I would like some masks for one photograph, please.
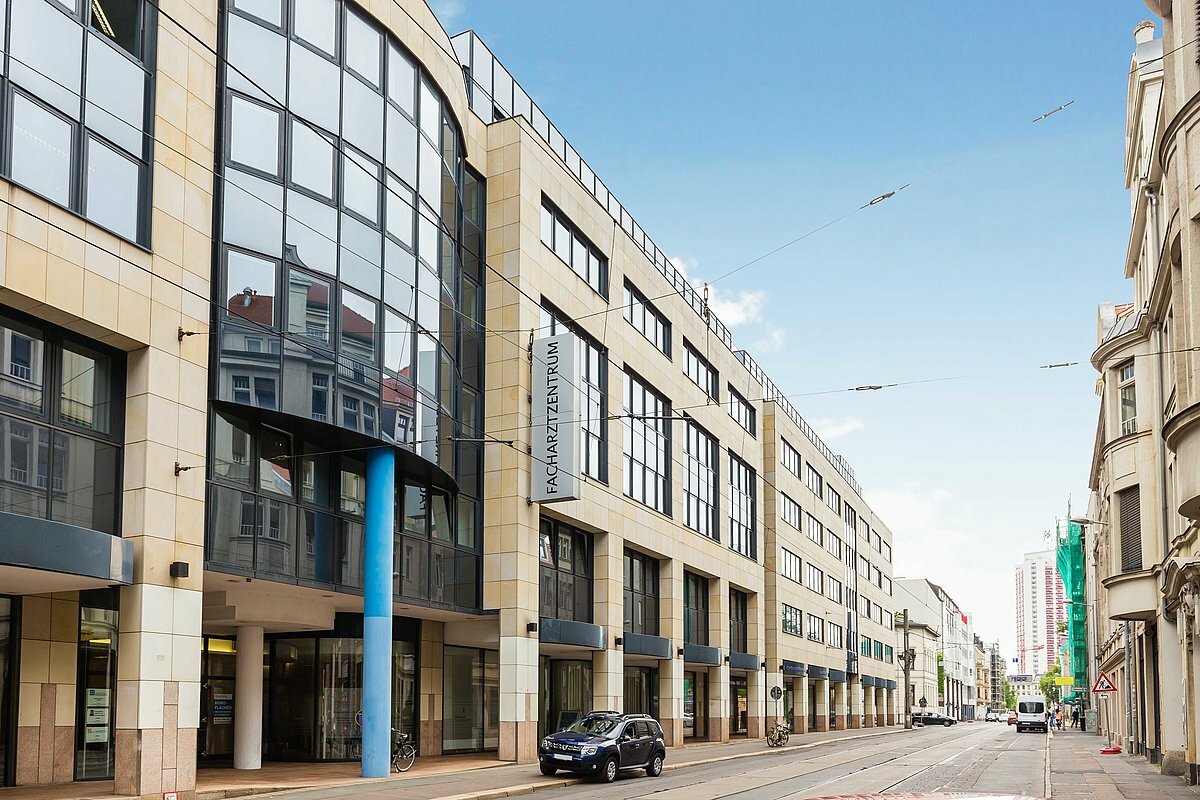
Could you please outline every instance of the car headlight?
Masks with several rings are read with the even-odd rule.
[[[547,738],[542,740],[540,745],[542,749],[551,749],[551,741]]]
[[[584,756],[591,756],[597,754],[597,747],[592,746],[590,747],[585,747],[582,752]]]

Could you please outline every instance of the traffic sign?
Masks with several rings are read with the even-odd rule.
[[[1101,672],[1091,690],[1094,693],[1109,693],[1116,692],[1115,684],[1111,681],[1105,673]]]
[[[777,700],[781,699],[783,694],[781,687],[777,686],[772,686],[770,693],[772,699]]]
[[[1059,686],[1070,686],[1074,685],[1074,677],[1070,676],[1056,676],[1055,679],[1055,684]]]

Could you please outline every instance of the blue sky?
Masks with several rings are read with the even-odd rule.
[[[797,407],[852,464],[869,500],[894,532],[897,575],[929,576],[975,615],[978,634],[1014,652],[1013,571],[1025,551],[1037,549],[1070,499],[1083,512],[1098,404],[1088,357],[1096,343],[1096,303],[1133,294],[1121,273],[1129,228],[1129,198],[1123,187],[1124,110],[1133,27],[1149,13],[1138,0],[858,3],[809,2],[556,2],[549,0],[441,0],[431,3],[450,32],[474,28],[648,232],[694,276],[711,279],[912,180],[913,184],[892,199],[861,212],[717,284],[723,318],[784,391],[799,393],[961,375],[972,377],[868,393],[839,393],[795,398]],[[1035,125],[1030,120],[1070,99],[1075,105]],[[1078,367],[1045,371],[1040,364],[1079,360]]]

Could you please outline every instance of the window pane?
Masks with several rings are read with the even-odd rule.
[[[240,97],[233,96],[230,105],[230,158],[235,162],[275,175],[279,175],[279,136],[281,113]]]
[[[381,247],[382,237],[380,233],[348,214],[341,214],[341,225],[340,276],[342,281],[375,297],[379,296],[381,281]]]
[[[430,494],[432,499],[431,510],[431,538],[449,542],[453,542],[453,534],[449,509],[449,502],[447,496],[441,492],[434,492]]]
[[[218,414],[214,416],[214,424],[211,451],[214,462],[214,475],[219,478],[248,484],[250,479],[250,467],[249,454],[251,443],[248,427],[241,421]]]
[[[60,522],[109,533],[116,533],[117,477],[120,452],[116,446],[55,431],[51,483],[51,518]]]
[[[288,496],[292,495],[292,457],[290,437],[278,432],[263,428],[258,438],[258,449],[259,489],[266,492]]]
[[[276,26],[282,26],[281,0],[234,0],[233,4],[234,8],[250,13]]]
[[[380,71],[382,44],[381,35],[358,15],[347,9],[346,22],[346,65],[376,86],[381,86]]]
[[[300,336],[324,346],[332,346],[332,320],[330,312],[331,287],[329,283],[318,279],[299,270],[293,269],[289,272],[287,313],[288,317],[287,329],[292,335]]]
[[[13,146],[12,173],[15,181],[42,195],[63,205],[68,205],[70,200],[71,158],[73,128],[70,123],[19,94],[15,94],[13,106]]]
[[[384,110],[385,103],[382,96],[349,73],[343,73],[344,106],[342,111],[343,119],[343,135],[351,142],[377,160],[383,158]]]
[[[342,511],[362,516],[365,510],[366,491],[365,482],[365,467],[359,462],[352,459],[343,459],[340,475],[340,507]]]
[[[89,219],[121,236],[133,240],[138,238],[141,197],[141,165],[128,158],[95,139],[89,137],[87,152],[87,182],[86,215]]]
[[[374,302],[353,292],[342,290],[342,350],[348,355],[364,363],[372,363],[375,359],[375,337],[378,309]]]
[[[286,253],[289,261],[330,275],[336,274],[337,256],[337,226],[338,214],[336,209],[298,192],[289,190],[287,196]]]
[[[386,164],[389,169],[407,183],[410,187],[416,185],[418,144],[416,127],[397,110],[388,107]]]
[[[225,242],[246,247],[253,250],[278,257],[282,255],[283,223],[283,187],[235,169],[226,169],[225,176],[223,230]]]
[[[294,29],[297,36],[331,55],[336,55],[336,46],[338,31],[338,15],[335,0],[294,0]]]
[[[422,80],[420,90],[421,103],[420,114],[420,123],[422,131],[435,146],[441,145],[439,133],[441,122],[441,109],[439,100],[428,81]]]
[[[112,383],[112,366],[110,357],[66,343],[63,348],[59,414],[64,421],[102,433],[111,433],[113,388]]]
[[[42,409],[44,354],[44,344],[40,333],[32,329],[0,318],[0,356],[3,360],[0,367],[3,371],[0,377],[0,405],[7,408],[39,414]]]
[[[275,262],[235,251],[228,251],[226,257],[225,285],[227,297],[226,309],[231,316],[241,317],[262,325],[273,326],[276,288],[276,276],[277,266]]]
[[[6,459],[0,479],[0,511],[40,518],[46,518],[46,492],[49,468],[49,431],[45,428],[7,417],[0,417],[0,432]]]
[[[288,76],[290,91],[288,109],[298,116],[315,124],[335,134],[339,132],[341,77],[339,67],[302,46],[292,44],[290,69]]]
[[[387,89],[389,98],[403,109],[411,116],[415,116],[415,68],[406,55],[393,45],[389,44],[388,65],[388,85]]]
[[[330,199],[334,198],[335,149],[332,143],[309,126],[293,117],[290,121],[291,131],[291,152],[290,156],[291,180],[297,184]]]
[[[414,244],[414,225],[415,203],[411,192],[401,184],[389,175],[386,188],[386,226],[387,232],[404,244],[411,248]]]
[[[236,15],[228,15],[227,30],[228,67],[226,71],[228,88],[277,104],[284,101],[287,72],[287,40],[281,35]]]
[[[385,315],[384,348],[384,367],[394,374],[411,379],[412,337],[412,323],[399,314],[387,308]]]
[[[378,167],[358,154],[348,151],[343,156],[343,203],[345,207],[358,213],[371,222],[378,222],[379,214],[379,200],[380,180]]]
[[[145,71],[94,36],[89,38],[86,81],[87,111],[86,123],[89,128],[98,132],[127,151],[140,157],[142,153],[144,104],[146,78]]]
[[[93,28],[101,33],[130,54],[139,56],[141,40],[141,10],[146,0],[91,0],[92,14],[91,24]]]
[[[83,29],[64,13],[45,0],[25,0],[13,4],[11,23],[11,54],[10,67],[13,80],[77,120],[80,108],[82,43]]]

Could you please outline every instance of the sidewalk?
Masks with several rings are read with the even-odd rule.
[[[1197,800],[1200,796],[1197,787],[1190,787],[1180,777],[1162,775],[1142,757],[1124,755],[1101,755],[1098,751],[1108,743],[1094,734],[1067,730],[1054,732],[1048,743],[1050,785],[1047,792],[1052,798],[1066,800]]]

